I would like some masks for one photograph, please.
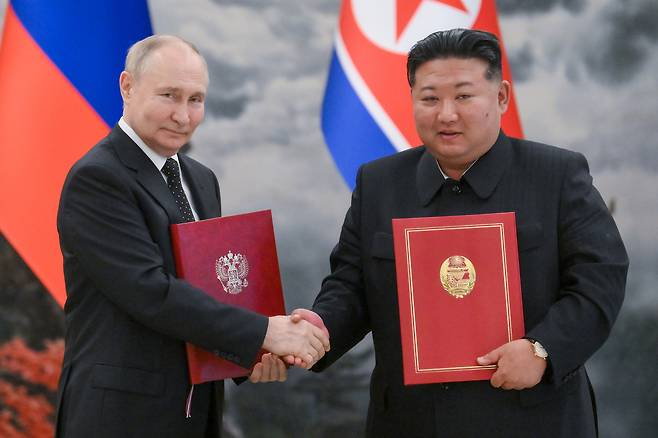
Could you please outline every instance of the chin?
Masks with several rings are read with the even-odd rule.
[[[462,156],[466,153],[468,148],[462,145],[453,144],[449,145],[437,145],[429,149],[434,152],[434,154],[442,157],[449,158],[454,158]]]
[[[164,148],[170,150],[175,150],[179,149],[185,144],[187,140],[186,139],[176,138],[174,139],[170,138],[166,138],[168,139],[163,139],[163,141],[159,142],[162,146]]]

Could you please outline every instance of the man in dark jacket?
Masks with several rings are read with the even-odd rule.
[[[115,128],[72,167],[64,185],[57,218],[67,287],[65,355],[58,393],[57,435],[68,438],[218,437],[221,429],[222,381],[190,386],[184,342],[192,343],[246,368],[255,362],[261,347],[276,354],[291,354],[308,366],[315,362],[329,345],[325,333],[310,324],[293,324],[288,316],[267,317],[218,302],[187,282],[177,279],[169,231],[171,224],[221,216],[218,180],[210,169],[179,152],[203,118],[208,76],[206,63],[194,46],[174,36],[152,36],[135,44],[128,53],[125,70],[119,78],[124,105],[123,116]],[[284,363],[268,355],[256,368],[255,382],[278,378],[276,372]]]
[[[376,360],[371,380],[367,430],[368,437],[507,437],[593,437],[598,432],[592,389],[583,364],[606,340],[622,304],[628,263],[626,252],[615,224],[592,181],[585,158],[581,154],[546,145],[507,137],[501,130],[501,117],[509,105],[510,83],[502,79],[500,47],[495,36],[485,32],[457,29],[435,33],[417,43],[410,51],[407,64],[416,128],[424,145],[365,164],[360,169],[338,243],[331,254],[331,273],[324,281],[311,311],[299,309],[295,313],[320,325],[319,314],[331,336],[332,350],[313,368],[318,371],[327,367],[372,331]],[[396,218],[489,213],[514,211],[516,215],[526,338],[506,343],[476,359],[480,365],[498,364],[491,381],[405,386],[403,380],[401,346],[391,219]]]

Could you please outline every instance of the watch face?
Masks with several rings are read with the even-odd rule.
[[[547,351],[544,348],[539,342],[535,341],[534,343],[533,341],[534,354],[539,357],[543,359],[547,359],[548,355]]]

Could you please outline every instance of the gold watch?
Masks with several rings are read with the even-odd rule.
[[[545,360],[548,358],[548,353],[544,347],[543,348],[542,344],[535,340],[534,339],[526,338],[532,345],[533,348],[533,352],[535,356]]]

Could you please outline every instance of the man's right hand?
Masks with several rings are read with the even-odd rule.
[[[330,346],[328,334],[314,325],[306,321],[293,322],[291,316],[274,316],[268,318],[268,327],[263,344],[263,348],[272,353],[279,356],[290,356],[294,357],[296,365],[309,368],[324,356],[325,352],[329,350]]]
[[[329,333],[321,317],[316,313],[310,310],[302,308],[297,308],[291,314],[291,319],[294,323],[305,322],[309,322],[321,330],[329,339]],[[287,364],[305,368],[312,368],[309,366],[299,359],[291,355],[282,356],[283,361]]]

